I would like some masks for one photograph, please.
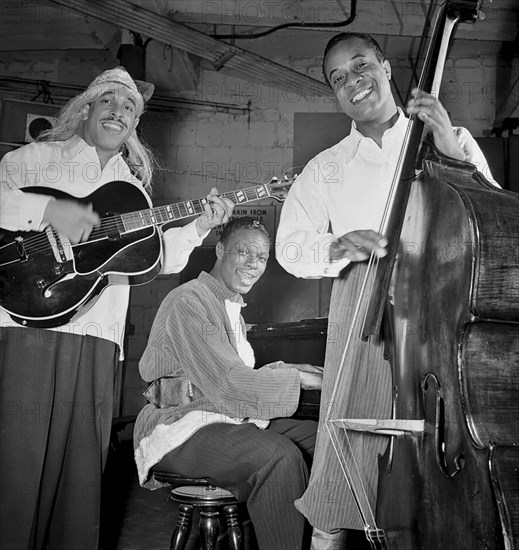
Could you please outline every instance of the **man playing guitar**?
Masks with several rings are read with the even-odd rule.
[[[0,530],[3,548],[98,548],[101,473],[105,462],[111,425],[114,372],[122,345],[129,295],[128,285],[109,285],[89,309],[80,312],[69,322],[51,330],[20,326],[5,310],[0,310],[0,389],[3,413],[1,418],[0,481],[2,487],[11,487],[0,500]],[[81,199],[111,181],[126,182],[142,191],[151,187],[152,156],[136,135],[136,128],[145,105],[153,93],[153,85],[133,80],[121,66],[99,74],[84,92],[71,100],[61,111],[57,124],[41,140],[4,155],[0,166],[1,194],[0,226],[8,231],[36,232],[36,237],[54,231],[67,241],[67,246],[86,242],[101,223],[101,213]],[[210,229],[228,220],[234,204],[213,188],[203,205],[202,214],[186,226],[159,232],[162,273],[180,272],[186,264],[192,250],[201,244]],[[32,186],[49,187],[49,194],[21,192]],[[56,249],[57,255],[68,253],[63,246]],[[41,283],[35,273],[35,285]]]

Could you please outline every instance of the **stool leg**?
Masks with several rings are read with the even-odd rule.
[[[179,504],[177,526],[172,536],[170,546],[170,550],[183,550],[188,537],[191,525],[193,513],[193,505]]]
[[[241,546],[241,542],[242,536],[237,517],[237,505],[233,504],[224,507],[223,509],[225,514],[228,528],[229,546],[230,550],[240,550]]]
[[[200,515],[200,523],[199,523],[202,546],[202,550],[214,550],[216,547],[219,531],[219,518],[218,507],[214,506],[210,506],[201,508]]]

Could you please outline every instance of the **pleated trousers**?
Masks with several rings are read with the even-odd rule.
[[[47,548],[54,550],[96,550],[98,545],[100,517],[101,477],[108,450],[112,415],[114,370],[117,360],[117,346],[112,342],[89,336],[72,335],[38,329],[2,328],[0,334],[0,545],[3,550],[39,550]]]
[[[311,525],[328,533],[343,529],[364,529],[364,524],[343,471],[345,466],[354,479],[356,488],[364,494],[369,509],[374,513],[376,505],[376,492],[378,480],[378,454],[384,452],[389,439],[384,436],[341,430],[332,430],[336,437],[338,445],[334,446],[324,420],[330,410],[330,418],[368,419],[377,418],[390,418],[392,388],[390,364],[384,358],[384,343],[381,337],[372,337],[368,344],[358,346],[355,341],[346,356],[340,377],[339,372],[352,321],[352,312],[356,306],[358,297],[351,290],[359,287],[359,281],[351,281],[359,274],[346,268],[334,282],[331,296],[326,350],[318,432],[314,459],[308,489],[295,505],[308,519]],[[337,450],[342,457],[338,457]]]
[[[201,428],[186,442],[163,458],[154,468],[193,477],[210,477],[217,486],[230,490],[239,501],[247,503],[248,512],[253,524],[260,550],[301,550],[306,519],[294,508],[294,501],[301,496],[308,483],[308,470],[314,450],[317,423],[311,420],[277,419],[272,421],[266,430],[262,430],[251,424],[214,424]]]

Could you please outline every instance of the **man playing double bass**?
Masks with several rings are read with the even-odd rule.
[[[327,343],[318,437],[309,487],[295,505],[309,520],[314,528],[312,549],[352,548],[353,531],[365,528],[322,422],[330,404],[347,335],[345,319],[351,298],[347,294],[348,265],[352,262],[364,262],[373,253],[378,257],[385,257],[388,240],[376,231],[380,224],[409,120],[396,103],[390,87],[391,67],[377,42],[369,35],[357,33],[341,33],[331,38],[324,51],[323,72],[342,109],[353,121],[350,133],[336,145],[320,153],[309,162],[290,190],[282,211],[277,236],[276,258],[287,271],[298,277],[309,278],[334,277],[328,324],[334,327],[336,339]],[[332,404],[344,418],[391,418],[391,374],[389,362],[383,360],[384,342],[380,340],[371,348],[370,369],[359,369],[356,364],[344,364],[346,394],[340,393]],[[406,108],[407,115],[415,115],[421,119],[439,151],[452,158],[471,162],[494,184],[486,161],[476,142],[465,128],[453,128],[446,110],[435,97],[416,88]],[[377,480],[377,455],[383,452],[388,439],[375,435],[362,434],[351,436],[349,453],[354,457],[371,509],[375,508]]]

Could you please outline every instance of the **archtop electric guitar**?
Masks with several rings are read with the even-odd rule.
[[[144,284],[154,279],[161,270],[162,242],[158,226],[202,214],[206,198],[150,208],[146,195],[135,185],[121,181],[114,181],[103,186],[87,197],[78,198],[48,187],[24,187],[23,192],[49,195],[59,199],[70,199],[87,204],[91,203],[101,218],[100,224],[94,228],[87,241],[75,245],[51,227],[41,232],[13,232],[0,230],[0,306],[20,325],[44,328],[52,328],[68,323],[75,316],[91,306],[104,288],[111,284]],[[271,197],[283,202],[292,181],[274,179],[269,183],[222,194],[237,205]]]

